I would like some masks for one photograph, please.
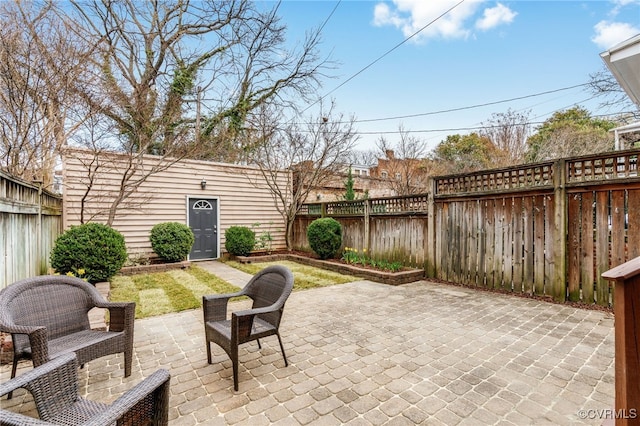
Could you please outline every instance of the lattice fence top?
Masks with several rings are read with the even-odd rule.
[[[464,175],[460,175],[440,177],[436,178],[436,194],[440,195],[483,192],[549,186],[553,185],[553,163],[541,163],[533,165],[527,165],[505,169],[475,172]]]
[[[597,156],[583,157],[577,159],[567,160],[567,183],[575,183],[626,178],[638,176],[638,157],[639,153],[636,149],[635,151],[621,151],[613,153],[601,154]]]
[[[374,199],[370,200],[370,213],[373,214],[406,213],[413,212],[427,212],[428,206],[428,194],[419,194],[421,195],[403,196],[404,197],[386,198]]]
[[[610,152],[600,154],[518,166],[501,169],[488,170],[456,175],[434,177],[435,196],[474,194],[478,195],[523,190],[548,190],[554,188],[554,176],[558,170],[564,171],[564,176],[555,176],[560,186],[571,185],[578,187],[585,183],[619,179],[638,178],[638,160],[640,149]],[[428,193],[408,196],[391,197],[363,200],[308,204],[303,205],[300,215],[351,215],[376,214],[394,214],[410,212],[427,212]]]
[[[299,214],[304,215],[323,215],[323,205],[327,216],[338,216],[363,215],[367,213],[371,215],[395,214],[408,213],[426,213],[428,210],[428,202],[429,194],[420,194],[417,195],[380,198],[363,200],[347,201],[340,201],[324,203],[306,204],[303,205]]]

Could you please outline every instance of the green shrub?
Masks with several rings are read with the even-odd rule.
[[[87,223],[79,226],[73,226],[57,238],[50,257],[52,267],[60,274],[71,273],[78,276],[78,270],[84,270],[83,278],[91,283],[95,283],[108,280],[120,270],[127,258],[125,242],[123,235],[114,229],[106,225],[98,223]]]
[[[230,226],[225,232],[225,248],[230,254],[238,256],[247,256],[253,249],[256,243],[255,232],[244,226]]]
[[[156,224],[152,229],[150,233],[150,239],[153,251],[160,257],[168,262],[179,262],[187,259],[195,240],[193,232],[187,225],[177,222],[165,222]]]
[[[339,222],[332,218],[321,218],[313,221],[307,228],[307,239],[312,250],[322,259],[326,259],[334,257],[342,245],[342,228]]]

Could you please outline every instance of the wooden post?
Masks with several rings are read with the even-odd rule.
[[[637,424],[640,420],[640,348],[637,336],[640,336],[640,256],[603,273],[602,277],[607,280],[615,282],[614,294],[615,340],[615,426]]]
[[[370,202],[368,198],[364,200],[364,236],[363,247],[368,253],[371,246],[370,229]]]
[[[430,176],[427,187],[429,187],[427,211],[428,216],[425,246],[425,271],[426,277],[432,278],[436,278],[436,262],[435,258],[436,248],[436,237],[437,235],[435,227],[436,222],[435,217],[435,203],[436,187],[435,180]]]
[[[554,163],[553,179],[554,189],[554,210],[552,243],[553,251],[551,257],[553,264],[547,266],[551,268],[550,275],[551,281],[551,296],[557,301],[564,302],[566,299],[566,281],[567,231],[568,227],[567,222],[567,197],[565,185],[566,183],[566,162],[562,158]]]

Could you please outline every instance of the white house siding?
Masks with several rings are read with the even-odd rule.
[[[149,236],[151,228],[157,223],[173,221],[187,224],[187,196],[217,198],[219,211],[219,252],[224,253],[224,231],[231,226],[238,225],[251,227],[260,222],[260,227],[253,227],[257,237],[264,231],[269,231],[274,239],[272,249],[285,249],[284,222],[276,208],[273,197],[267,188],[258,169],[235,165],[182,159],[165,170],[152,175],[141,185],[135,195],[122,204],[112,226],[124,235],[129,256],[149,255],[153,256]],[[80,205],[89,184],[88,164],[92,162],[93,152],[85,150],[71,149],[65,153],[63,160],[63,213],[65,229],[81,223]],[[121,179],[126,157],[111,153],[101,155],[101,170],[96,176],[92,190],[87,198],[84,217],[84,222],[106,223],[109,202]],[[145,155],[144,160],[146,170],[160,163],[160,157]],[[206,189],[200,189],[203,177],[207,181]],[[138,206],[125,205],[132,201],[136,202]],[[281,185],[287,185],[284,173]]]

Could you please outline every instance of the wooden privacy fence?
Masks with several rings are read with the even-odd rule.
[[[429,245],[427,240],[428,222],[429,194],[423,194],[414,196],[396,197],[304,205],[294,224],[294,247],[305,250],[309,248],[306,236],[306,228],[312,221],[321,216],[333,217],[340,222],[343,228],[343,245],[360,251],[366,249],[374,257],[391,261],[401,261],[406,265],[422,267],[428,262]]]
[[[47,273],[50,265],[49,256],[56,239],[62,231],[62,201],[61,197],[43,190],[36,186],[12,177],[0,171],[0,289],[20,279]]]
[[[334,217],[343,224],[345,246],[368,249],[372,256],[402,261],[407,265],[424,267],[428,277],[479,287],[553,298],[560,301],[570,300],[607,306],[613,303],[610,285],[600,277],[602,273],[640,254],[640,179],[637,172],[638,149],[466,174],[433,178],[430,193],[415,196],[305,205],[296,221],[294,241],[297,248],[307,248],[306,225],[319,216]]]

